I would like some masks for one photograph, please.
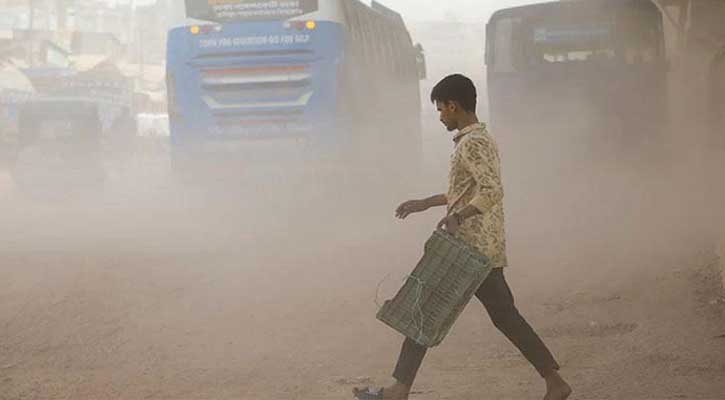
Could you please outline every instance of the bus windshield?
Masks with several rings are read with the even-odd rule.
[[[207,21],[223,23],[228,22],[260,21],[269,20],[283,20],[311,13],[318,10],[318,0],[185,0],[186,4],[187,17]]]
[[[592,0],[541,3],[500,10],[493,15],[487,27],[487,76],[491,117],[500,121],[511,121],[521,119],[522,111],[533,120],[545,120],[557,115],[595,115],[600,111],[621,107],[621,115],[630,115],[634,121],[647,120],[654,114],[662,112],[664,93],[666,89],[666,65],[662,14],[650,0]],[[535,108],[540,114],[531,113]]]
[[[554,64],[578,64],[615,63],[622,65],[636,65],[653,63],[663,58],[663,43],[661,27],[657,13],[625,8],[615,8],[604,11],[598,8],[589,8],[578,5],[548,5],[519,8],[517,13],[512,12],[499,18],[494,18],[489,28],[490,40],[489,46],[491,66],[495,72],[514,72]]]
[[[614,44],[611,38],[611,28],[606,25],[571,25],[565,26],[548,24],[546,25],[539,25],[533,28],[533,44],[530,56],[533,63],[546,63],[588,61],[602,58],[611,59],[615,56]]]
[[[619,17],[616,24],[606,20],[587,23],[534,23],[531,30],[531,50],[528,55],[528,59],[532,64],[572,62],[603,62],[616,59],[626,64],[635,64],[650,63],[657,59],[659,43],[656,30],[648,29],[651,24],[641,24],[642,20],[638,18],[627,18]]]

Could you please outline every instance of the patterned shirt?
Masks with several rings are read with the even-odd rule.
[[[492,263],[494,268],[502,268],[507,266],[503,203],[503,191],[500,170],[500,162],[497,145],[487,131],[485,124],[478,122],[459,131],[454,138],[455,150],[451,157],[449,179],[449,189],[447,194],[448,210],[449,214],[459,211],[470,204],[482,213],[465,220],[455,236],[470,244],[488,258]]]

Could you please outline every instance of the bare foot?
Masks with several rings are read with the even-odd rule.
[[[544,400],[565,400],[572,394],[572,390],[570,386],[566,384],[566,386],[547,391],[546,395],[544,396]]]
[[[570,386],[563,379],[557,372],[553,372],[545,377],[547,390],[543,400],[565,400],[572,394],[572,390]]]
[[[398,383],[392,385],[378,390],[370,388],[353,388],[353,394],[356,399],[363,400],[407,400],[410,390],[408,386]]]

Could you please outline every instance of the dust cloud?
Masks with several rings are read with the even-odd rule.
[[[409,127],[372,108],[358,112],[369,155],[338,160],[297,141],[253,142],[228,159],[216,159],[203,176],[175,175],[168,137],[132,137],[121,145],[102,143],[77,168],[98,171],[99,177],[77,176],[82,188],[45,161],[47,152],[24,154],[0,173],[0,241],[0,399],[60,398],[257,399],[336,398],[348,395],[350,385],[384,380],[396,359],[400,338],[375,321],[376,301],[393,295],[422,252],[422,245],[443,215],[440,209],[400,222],[392,217],[399,202],[446,191],[446,168],[452,145],[427,98],[431,86],[448,73],[461,72],[471,76],[479,88],[480,115],[488,121],[482,24],[444,21],[411,23],[412,37],[426,45],[430,77],[421,84],[422,136],[419,159],[390,157],[392,140]],[[606,131],[583,114],[552,127],[536,123],[519,130],[493,122],[488,126],[501,148],[510,268],[506,271],[520,306],[552,346],[579,392],[594,398],[663,398],[687,387],[693,398],[716,398],[722,391],[722,349],[688,336],[692,329],[709,333],[721,328],[721,312],[700,303],[713,299],[711,280],[693,289],[711,260],[724,221],[720,183],[724,148],[713,144],[711,131],[697,118],[678,76],[673,76],[672,122],[667,129],[644,139],[626,128]],[[479,382],[504,399],[538,396],[536,377],[490,326],[481,310],[471,305],[445,345],[432,356],[421,374],[419,399],[448,397],[447,386],[457,398],[479,398],[470,383]],[[449,36],[464,38],[452,49]]]

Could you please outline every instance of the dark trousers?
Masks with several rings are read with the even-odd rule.
[[[514,299],[510,289],[504,277],[503,270],[499,268],[492,271],[477,291],[476,296],[486,309],[493,323],[521,352],[524,356],[537,370],[542,377],[555,370],[559,370],[559,366],[546,346],[518,311],[514,304]],[[412,385],[428,349],[407,338],[403,344],[398,362],[393,375],[397,381],[408,386]]]

